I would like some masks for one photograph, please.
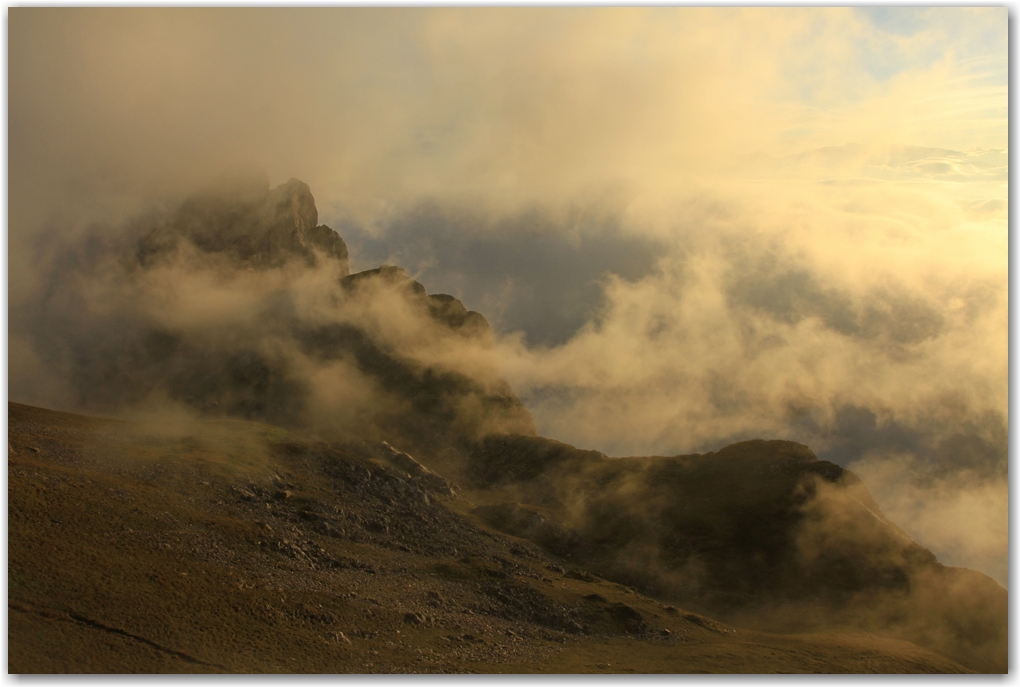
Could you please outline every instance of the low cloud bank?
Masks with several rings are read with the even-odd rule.
[[[315,204],[308,187],[295,179],[271,191],[265,178],[197,194],[171,210],[152,210],[122,224],[88,227],[66,244],[39,246],[51,259],[37,263],[47,271],[44,288],[35,298],[12,305],[11,399],[44,406],[101,413],[167,412],[178,417],[188,410],[210,416],[245,417],[318,432],[324,436],[372,440],[400,438],[420,446],[427,438],[439,445],[496,431],[534,433],[533,420],[498,374],[490,329],[484,319],[449,296],[430,295],[397,267],[349,276],[346,246],[328,226],[318,224]]]
[[[13,8],[9,28],[9,392],[13,400],[67,408],[80,404],[82,390],[110,405],[141,394],[155,378],[189,390],[229,382],[249,389],[216,401],[241,408],[272,387],[280,417],[316,409],[346,426],[362,426],[372,398],[398,416],[404,406],[345,361],[310,354],[287,329],[295,317],[329,328],[345,324],[321,315],[323,287],[341,276],[318,265],[231,273],[202,250],[177,253],[177,264],[128,269],[129,218],[172,213],[191,193],[227,171],[265,168],[275,185],[297,175],[314,189],[322,221],[350,241],[356,270],[393,261],[433,292],[449,292],[495,324],[495,349],[483,355],[442,338],[426,348],[459,369],[489,365],[525,400],[542,434],[613,455],[706,451],[744,437],[790,438],[864,474],[900,479],[896,492],[875,487],[882,508],[918,525],[909,532],[948,561],[979,567],[1005,583],[1007,359],[1008,12],[1003,8],[686,8],[454,8],[432,9]],[[991,524],[975,549],[937,530],[945,506]],[[396,303],[389,324],[366,322],[387,336],[429,339],[430,320],[406,319]],[[187,347],[208,352],[198,368],[172,362]]]
[[[540,434],[611,455],[667,455],[714,450],[737,440],[778,437],[808,444],[821,457],[862,473],[885,512],[948,563],[973,566],[1006,583],[1007,423],[1007,310],[1004,207],[1000,208],[1004,160],[998,151],[966,153],[941,149],[847,146],[784,159],[762,159],[741,169],[745,179],[691,190],[668,201],[649,196],[608,208],[603,204],[569,213],[555,208],[508,216],[468,213],[454,205],[414,206],[368,228],[352,224],[349,232],[376,255],[392,256],[426,281],[438,280],[474,308],[494,307],[500,369],[534,415]],[[939,524],[950,510],[981,528],[968,538]],[[541,304],[555,304],[556,317],[546,317]]]

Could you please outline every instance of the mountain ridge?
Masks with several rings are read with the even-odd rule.
[[[9,670],[16,673],[91,672],[417,673],[938,672],[964,673],[977,670],[906,641],[839,629],[780,634],[732,625],[658,600],[548,554],[528,541],[492,530],[470,514],[472,504],[394,456],[392,447],[360,442],[330,443],[253,421],[149,416],[126,421],[97,418],[9,403]]]
[[[667,601],[715,619],[690,621],[703,628],[719,622],[770,632],[817,632],[837,627],[909,641],[979,671],[1006,672],[1006,591],[979,573],[944,566],[884,516],[859,477],[792,441],[746,440],[707,454],[614,458],[539,436],[532,416],[499,372],[488,321],[448,294],[431,294],[401,268],[388,265],[350,275],[346,244],[319,219],[309,187],[294,178],[273,190],[260,182],[198,195],[143,227],[127,275],[136,302],[153,309],[103,351],[82,341],[74,370],[83,409],[122,411],[154,396],[167,400],[154,424],[185,425],[165,436],[152,428],[115,438],[91,438],[133,457],[132,490],[151,490],[162,482],[137,466],[148,440],[165,448],[153,460],[183,474],[232,473],[215,502],[199,508],[211,533],[226,508],[239,535],[230,541],[237,552],[251,544],[253,503],[289,527],[290,536],[265,539],[272,552],[311,566],[357,567],[350,551],[365,546],[411,553],[451,548],[435,528],[384,543],[371,537],[403,532],[399,519],[360,515],[350,521],[322,510],[325,502],[371,494],[381,509],[422,503],[431,515],[407,511],[413,522],[433,516],[455,528],[478,528],[537,548],[527,555],[549,556],[570,566],[568,578],[588,584],[596,577],[632,588],[663,609]],[[597,613],[586,606],[557,606],[531,587],[499,587],[507,572],[449,561],[432,571],[469,585],[482,578],[491,588],[483,613],[575,634],[608,624],[627,635],[650,632],[645,615],[610,605]],[[170,285],[182,291],[224,282],[228,286],[208,299],[227,303],[224,315],[201,325],[169,322],[145,299],[156,276],[174,274]],[[242,431],[254,458],[245,458],[217,443],[212,419],[270,423],[280,429]],[[9,445],[9,476],[15,485],[33,484],[27,464],[44,450],[22,438]],[[264,459],[288,460],[320,496],[295,495],[296,481],[277,470],[266,480]],[[9,416],[16,431],[42,437],[16,424],[34,416],[55,427],[65,420],[10,403]],[[29,547],[32,516],[12,541],[12,559],[19,565],[34,559]],[[36,485],[35,497],[13,492],[12,503],[48,503],[53,490]],[[66,441],[47,448],[59,457],[81,451]],[[96,474],[117,475],[117,465],[100,462]],[[48,577],[54,573],[28,567],[18,573]],[[229,309],[234,302],[247,304],[240,319]],[[100,505],[118,518],[127,517],[109,502]],[[17,603],[46,604],[43,593]],[[328,540],[347,553],[326,554]],[[196,453],[188,442],[215,446]],[[93,573],[84,565],[77,586]]]

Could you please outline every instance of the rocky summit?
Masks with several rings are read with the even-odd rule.
[[[13,672],[550,672],[554,673],[1007,672],[1007,594],[982,573],[945,566],[886,517],[856,475],[791,441],[747,440],[707,454],[616,458],[539,436],[531,415],[499,372],[492,332],[484,318],[450,295],[433,294],[395,265],[348,275],[346,245],[319,218],[308,186],[294,179],[275,189],[256,182],[209,191],[132,226],[137,240],[118,259],[137,315],[100,346],[82,343],[67,361],[77,414],[9,403],[9,670]],[[201,287],[204,301],[231,305],[216,317],[173,318],[146,300],[154,283],[186,295]]]
[[[150,266],[178,250],[184,240],[203,253],[228,255],[246,267],[261,269],[281,266],[292,258],[299,258],[309,265],[314,265],[320,260],[335,260],[344,274],[349,273],[348,250],[342,238],[328,226],[318,224],[318,212],[308,185],[294,178],[270,191],[268,180],[260,179],[233,184],[191,197],[174,212],[158,218],[156,225],[138,242],[137,259],[142,266]]]

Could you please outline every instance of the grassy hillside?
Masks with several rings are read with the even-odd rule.
[[[776,635],[727,625],[598,577],[521,539],[491,530],[473,515],[476,504],[441,487],[441,482],[400,469],[377,445],[319,442],[258,422],[145,418],[127,422],[72,415],[11,403],[9,407],[9,602],[8,671],[15,673],[88,672],[534,672],[563,673],[970,672],[964,665],[910,643],[848,630]]]

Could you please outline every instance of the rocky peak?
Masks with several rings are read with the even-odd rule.
[[[447,326],[452,330],[468,337],[474,337],[491,344],[492,332],[487,320],[478,312],[468,310],[459,299],[447,294],[427,294],[425,286],[410,277],[404,269],[397,266],[382,265],[377,268],[349,275],[341,279],[341,286],[348,291],[354,291],[376,285],[403,291],[408,297],[424,305],[431,317]]]
[[[270,191],[263,207],[266,224],[291,229],[301,234],[305,234],[315,228],[318,224],[317,208],[309,186],[294,177],[287,182]]]
[[[370,284],[380,284],[390,287],[406,289],[409,293],[424,296],[426,291],[423,285],[410,277],[402,267],[384,264],[377,268],[367,270],[346,276],[341,281],[341,285],[348,290],[355,290],[366,287]]]
[[[249,181],[228,188],[223,186],[191,197],[176,210],[156,219],[155,225],[140,241],[137,253],[138,261],[145,267],[176,252],[184,239],[203,252],[232,256],[245,267],[260,269],[276,268],[296,258],[311,266],[317,265],[321,259],[338,261],[343,274],[349,274],[348,251],[341,237],[327,225],[318,225],[318,213],[309,186],[294,178],[274,189],[270,189],[266,178],[259,183]]]

